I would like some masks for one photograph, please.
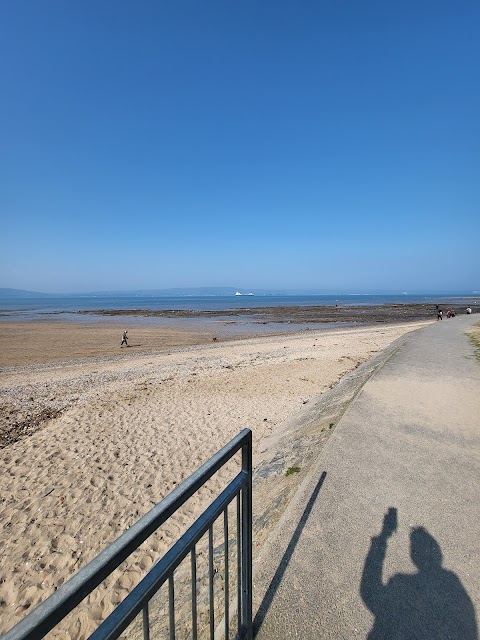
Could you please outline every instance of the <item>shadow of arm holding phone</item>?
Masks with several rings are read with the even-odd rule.
[[[365,604],[375,617],[374,624],[368,636],[368,640],[375,640],[417,638],[424,640],[447,638],[451,640],[478,640],[478,635],[473,604],[456,574],[442,568],[442,553],[437,541],[422,527],[412,529],[410,536],[410,556],[417,569],[417,573],[407,574],[397,573],[384,585],[382,575],[388,540],[397,531],[397,510],[392,506],[384,517],[382,529],[379,535],[372,537],[370,549],[366,559],[360,586],[360,594]]]

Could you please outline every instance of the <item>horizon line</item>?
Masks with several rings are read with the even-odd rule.
[[[480,290],[472,289],[419,289],[401,290],[397,288],[391,289],[343,289],[338,290],[305,288],[292,288],[238,287],[193,286],[191,287],[171,287],[163,288],[111,290],[107,289],[100,290],[51,292],[9,287],[0,287],[0,296],[6,296],[10,293],[30,294],[42,296],[82,296],[115,295],[153,295],[160,296],[184,295],[193,296],[197,295],[212,296],[231,296],[238,292],[242,295],[247,295],[252,292],[256,295],[272,296],[279,295],[285,296],[306,295],[324,295],[333,296],[337,295],[350,296],[403,295],[407,296],[412,295],[480,295]]]

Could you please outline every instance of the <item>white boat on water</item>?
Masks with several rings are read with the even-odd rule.
[[[245,294],[237,291],[235,294],[235,296],[245,296],[243,295],[250,296],[254,296],[254,294],[252,293],[247,293]]]

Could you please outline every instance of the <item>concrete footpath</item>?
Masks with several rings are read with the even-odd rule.
[[[441,320],[412,334],[383,367],[364,386],[341,419],[315,465],[256,562],[254,573],[254,629],[259,640],[291,638],[320,639],[438,639],[469,640],[479,638],[480,598],[480,363],[465,332],[480,319],[480,314]]]

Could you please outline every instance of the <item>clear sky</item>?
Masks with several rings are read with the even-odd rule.
[[[55,292],[194,286],[222,286],[340,290],[480,290],[480,5],[479,1],[395,0],[266,1],[0,0],[0,195],[1,233],[0,286]]]

